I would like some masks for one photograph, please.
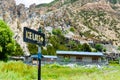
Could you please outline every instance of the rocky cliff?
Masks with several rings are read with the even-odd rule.
[[[44,4],[36,5],[34,4],[32,5],[28,8],[26,8],[24,4],[22,4],[16,5],[15,1],[13,0],[0,0],[0,19],[2,19],[9,24],[14,33],[14,39],[20,44],[24,51],[26,55],[29,55],[29,50],[28,52],[27,46],[23,41],[23,27],[28,27],[37,30],[39,26],[40,26],[45,29],[46,29],[45,32],[46,34],[47,30],[46,28],[50,27],[53,28],[58,28],[58,27],[66,31],[66,32],[70,32],[69,29],[71,27],[75,29],[74,33],[73,31],[74,36],[77,35],[79,39],[80,40],[84,40],[89,41],[87,40],[100,41],[112,41],[114,46],[120,46],[120,20],[119,22],[120,16],[120,12],[119,14],[120,8],[120,1],[118,0],[56,0],[49,4]]]
[[[28,11],[26,7],[25,9],[25,5],[21,4],[20,5],[16,5],[15,1],[13,0],[0,0],[0,19],[2,19],[6,22],[7,22],[10,27],[14,33],[14,37],[17,42],[21,45],[21,49],[22,47],[26,55],[30,54],[29,53],[29,52],[26,45],[23,41],[22,30],[24,29],[22,29],[25,25],[25,23],[24,23],[27,19],[27,15],[28,17],[27,12]]]

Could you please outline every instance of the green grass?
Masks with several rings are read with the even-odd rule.
[[[105,67],[101,69],[96,68],[96,67],[91,68],[79,67],[81,66],[73,68],[60,66],[55,67],[55,65],[52,66],[48,65],[50,66],[45,66],[42,70],[42,76],[43,80],[112,80],[116,79],[114,80],[119,80],[120,72],[120,66],[108,67],[110,68]]]
[[[5,62],[0,62],[0,80],[31,80],[36,79],[37,75],[37,68],[32,66],[25,65],[24,63],[20,62],[14,62],[16,61],[13,62],[9,61],[11,62],[3,63]]]
[[[73,68],[65,66],[63,66],[56,64],[50,64],[52,65],[48,65],[42,66],[42,80],[120,80],[119,78],[120,74],[120,65],[114,65],[106,66],[102,68],[99,69],[95,67],[91,68],[84,67],[80,66],[77,66]],[[33,66],[27,65],[21,62],[19,62],[11,61],[6,63],[4,62],[0,62],[0,80],[37,80],[37,66]]]

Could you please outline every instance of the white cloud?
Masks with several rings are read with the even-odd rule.
[[[37,4],[44,3],[48,3],[54,0],[15,0],[17,5],[21,3],[25,4],[26,7],[30,7],[28,6],[34,3]]]

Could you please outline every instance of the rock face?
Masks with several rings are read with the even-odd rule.
[[[101,9],[106,11],[110,11],[113,12],[114,11],[108,3],[107,5],[107,1],[106,3],[104,0],[99,2],[94,2],[94,5],[93,3],[89,3],[85,4],[82,8],[85,9],[94,10],[92,9],[97,9],[97,10]]]
[[[20,22],[22,22],[26,21],[27,16],[26,9],[24,4],[20,4],[16,7],[17,9],[16,14],[17,12],[17,17],[19,18]]]
[[[15,14],[14,10],[15,12],[15,9],[16,5],[14,0],[1,0],[0,3],[0,17],[4,19],[2,20],[4,20],[9,23],[13,22],[12,21],[12,17],[13,18]],[[11,4],[12,4],[12,5],[11,6]]]
[[[14,36],[15,40],[18,42],[25,53],[25,55],[29,55],[29,52],[26,45],[23,41],[23,37],[22,34],[23,36],[22,29],[24,26],[22,27],[21,23],[22,23],[26,20],[27,16],[26,13],[26,9],[24,5],[22,4],[21,4],[17,6],[16,5],[15,1],[13,0],[0,0],[0,19],[3,19],[6,23],[7,21],[8,25],[10,25],[11,28],[15,35]]]
[[[37,28],[39,26],[39,21],[38,24],[35,22],[40,20],[36,19],[38,18],[34,18],[36,17],[36,12],[34,11],[36,11],[35,7],[36,5],[34,4],[29,7],[31,8],[26,8],[24,4],[22,4],[16,5],[15,0],[0,0],[0,19],[1,19],[8,23],[9,26],[10,24],[10,27],[14,33],[14,39],[19,43],[25,54],[25,55],[29,55],[29,52],[27,46],[25,42],[23,42],[23,27],[29,27],[35,29],[34,26]]]
[[[57,28],[59,27],[63,30],[67,30],[72,27],[76,29],[75,30],[74,34],[81,36],[81,39],[94,40],[112,40],[114,44],[115,45],[120,46],[120,21],[119,23],[120,16],[119,18],[120,12],[119,14],[120,9],[119,2],[117,2],[117,6],[111,3],[115,0],[55,0],[54,4],[50,5],[50,4],[44,7],[45,6],[40,6],[40,7],[33,4],[28,8],[26,8],[24,4],[22,4],[16,5],[15,1],[13,0],[0,0],[0,19],[2,19],[9,24],[14,33],[14,37],[16,41],[20,44],[25,53],[25,55],[29,55],[29,50],[28,52],[27,46],[25,42],[23,42],[23,27],[29,27],[29,28],[37,30],[40,25],[42,28],[50,26],[49,27]],[[86,35],[86,32],[89,32],[89,35]],[[74,2],[69,2],[72,1]]]

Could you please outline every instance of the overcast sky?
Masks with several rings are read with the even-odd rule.
[[[48,3],[54,0],[15,0],[17,5],[21,3],[25,4],[26,8],[27,7],[30,5],[34,3],[38,4],[43,3]]]

